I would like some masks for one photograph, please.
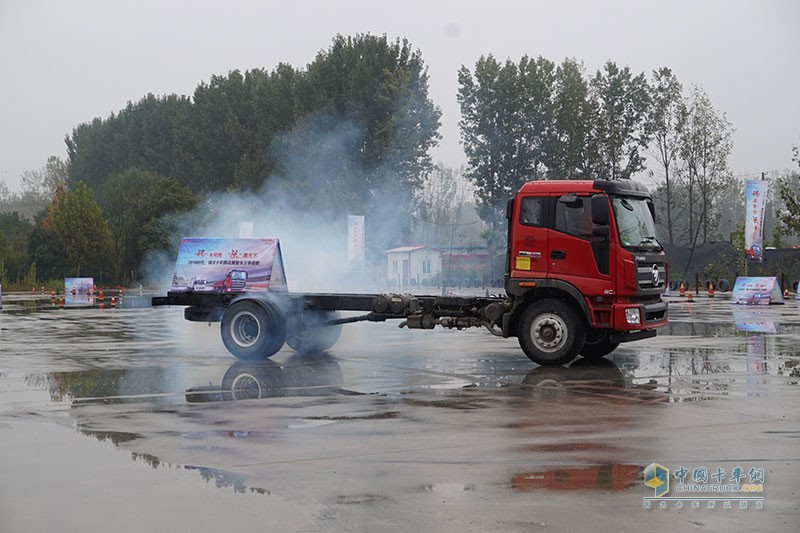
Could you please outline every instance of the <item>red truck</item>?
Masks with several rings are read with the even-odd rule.
[[[223,344],[239,359],[264,359],[276,353],[286,343],[296,351],[326,350],[335,344],[343,324],[361,321],[403,320],[399,326],[418,329],[483,327],[498,337],[517,337],[524,354],[540,365],[563,365],[578,356],[597,359],[611,353],[620,343],[654,337],[657,328],[667,325],[668,305],[660,298],[667,285],[666,255],[655,237],[654,208],[648,189],[630,180],[560,181],[527,182],[507,204],[508,234],[504,296],[475,297],[398,294],[345,294],[293,293],[288,291],[241,294],[174,292],[152,299],[153,305],[183,305],[186,320],[207,322],[220,321]],[[367,314],[341,317],[338,311],[361,311]]]
[[[219,293],[239,293],[244,292],[248,276],[246,271],[238,269],[228,270],[224,278],[214,283],[214,290]]]

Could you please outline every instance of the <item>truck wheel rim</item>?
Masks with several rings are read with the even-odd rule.
[[[555,352],[563,346],[566,340],[568,329],[563,319],[557,315],[548,313],[538,316],[532,327],[532,339],[537,348],[545,352]]]
[[[255,344],[259,338],[261,326],[259,321],[253,313],[246,311],[242,311],[236,315],[232,321],[230,329],[231,335],[234,341],[241,347],[249,347]]]

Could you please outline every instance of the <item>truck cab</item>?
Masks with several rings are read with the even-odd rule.
[[[509,237],[505,288],[515,304],[504,325],[504,333],[518,336],[524,351],[546,352],[556,346],[546,338],[565,339],[567,327],[577,334],[575,341],[584,343],[578,352],[586,357],[607,355],[621,342],[655,336],[655,329],[667,323],[667,305],[660,299],[667,282],[666,256],[656,237],[652,200],[645,187],[630,180],[536,181],[525,184],[508,204]],[[540,324],[541,331],[527,332],[525,328],[537,326],[525,320],[524,311],[544,297],[569,310],[567,319],[551,317]],[[547,358],[541,353],[535,353],[538,359]]]

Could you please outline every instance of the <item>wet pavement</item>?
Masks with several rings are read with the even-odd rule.
[[[800,312],[797,301],[762,307],[733,306],[720,292],[716,298],[670,299],[671,324],[654,339],[622,345],[608,360],[593,363],[579,359],[567,367],[539,368],[524,357],[515,340],[498,339],[483,331],[399,330],[396,322],[346,325],[341,340],[327,353],[298,355],[285,348],[267,362],[237,362],[223,348],[218,326],[185,322],[182,308],[149,308],[149,295],[127,295],[112,305],[60,305],[46,296],[4,294],[0,328],[0,530],[5,531],[164,531],[262,530],[267,531],[719,531],[795,531],[800,529]],[[661,495],[658,481],[644,485],[645,470],[654,463],[669,471],[670,491]],[[733,483],[740,492],[724,491]]]

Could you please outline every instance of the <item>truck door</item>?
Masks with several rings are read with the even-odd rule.
[[[546,277],[548,260],[548,217],[549,203],[547,197],[527,196],[521,198],[517,220],[510,221],[514,229],[512,237],[510,264],[512,278],[541,277]]]
[[[593,227],[590,197],[568,194],[558,198],[554,205],[554,219],[548,255],[550,276],[571,282],[580,288],[587,296],[600,294],[607,289],[611,289],[609,246],[606,238],[592,235]],[[600,281],[600,284],[588,284],[592,280]]]

